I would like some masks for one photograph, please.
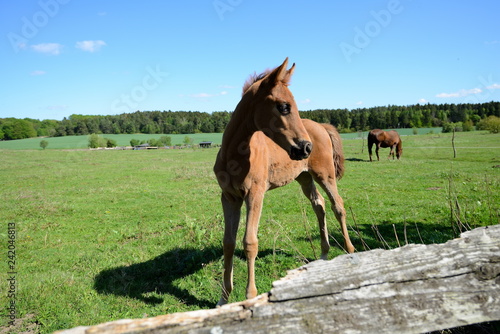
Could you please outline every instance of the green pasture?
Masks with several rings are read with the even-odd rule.
[[[441,127],[437,127],[433,128],[405,128],[395,129],[399,134],[401,136],[419,135],[426,134],[431,135],[435,134],[439,134],[443,131]],[[368,131],[361,131],[357,132],[347,133],[342,133],[341,136],[344,139],[357,139],[364,138],[366,139],[368,135]],[[390,129],[384,129],[387,130],[392,130]]]
[[[4,141],[0,141],[0,149],[40,149],[40,140],[46,140],[49,144],[46,149],[81,149],[88,148],[88,136],[66,136],[62,137],[33,138],[18,140]],[[169,134],[172,140],[172,145],[182,145],[186,136],[192,139],[194,145],[204,141],[211,141],[215,145],[220,145],[222,141],[222,133],[198,133],[196,134]],[[99,136],[115,140],[118,146],[130,146],[130,139],[136,139],[140,141],[152,139],[158,139],[166,134],[102,134]],[[342,138],[346,139],[367,138],[367,132],[358,132],[354,133],[341,134]],[[416,130],[418,134],[428,134],[430,133],[437,134],[441,133],[441,128],[421,128]],[[411,135],[415,134],[413,129],[397,129],[398,133],[403,136]]]
[[[65,136],[63,137],[31,138],[27,139],[6,141],[0,141],[0,149],[40,149],[40,141],[45,140],[49,143],[46,150],[53,149],[81,149],[88,148],[88,136]],[[204,141],[211,141],[215,144],[220,144],[222,140],[222,133],[198,133],[196,134],[169,134],[172,140],[172,145],[183,145],[186,136],[190,137],[193,141],[194,145]],[[138,139],[139,141],[148,140],[153,138],[158,139],[166,134],[101,134],[102,137],[115,140],[118,146],[130,146],[130,139]]]
[[[201,149],[130,151],[56,150],[58,138],[49,138],[48,150],[39,150],[37,139],[32,150],[11,150],[2,145],[0,163],[2,198],[1,203],[2,283],[8,279],[7,255],[8,223],[16,223],[16,326],[9,328],[13,332],[49,333],[56,330],[120,319],[149,317],[169,313],[214,307],[219,298],[221,285],[223,218],[219,200],[220,192],[212,170],[218,148]],[[388,149],[381,149],[381,162],[369,163],[365,140],[343,140],[347,171],[338,185],[345,202],[351,238],[358,251],[379,248],[393,248],[410,243],[441,243],[457,236],[461,230],[499,223],[500,183],[500,136],[483,132],[457,133],[455,139],[456,159],[451,144],[451,134],[425,134],[403,137],[404,152],[401,161],[386,160]],[[269,192],[266,197],[259,231],[260,251],[256,266],[257,287],[260,293],[270,290],[272,282],[285,275],[286,271],[318,258],[320,254],[319,236],[315,215],[297,183]],[[240,242],[235,261],[235,289],[230,301],[244,300],[246,280],[246,265]],[[328,211],[331,248],[330,258],[343,254],[341,233],[332,212]],[[9,297],[3,291],[0,297],[0,326],[7,326]],[[218,140],[207,136],[195,140]],[[82,147],[86,146],[86,138],[81,138]],[[240,229],[238,240],[244,235]]]

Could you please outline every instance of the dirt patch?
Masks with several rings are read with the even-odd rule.
[[[9,334],[13,333],[20,334],[36,334],[40,332],[40,327],[37,322],[34,314],[28,314],[23,317],[15,320],[13,325],[6,327],[0,329],[0,334]]]

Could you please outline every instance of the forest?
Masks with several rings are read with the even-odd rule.
[[[131,134],[135,133],[160,134],[223,133],[232,113],[227,111],[209,113],[192,111],[136,111],[138,112],[104,116],[96,115],[82,115],[74,114],[62,120],[41,120],[26,118],[22,119],[12,118],[0,118],[0,140],[11,140],[35,137],[48,137],[95,134]],[[482,120],[490,116],[500,117],[500,102],[469,104],[432,104],[401,106],[393,105],[378,107],[351,109],[319,109],[300,112],[301,117],[324,123],[329,123],[334,125],[342,132],[364,131],[375,128],[390,129],[405,128],[438,127],[450,128],[450,124],[456,124],[458,129],[471,130]]]

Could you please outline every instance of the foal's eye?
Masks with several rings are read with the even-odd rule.
[[[276,105],[278,111],[283,115],[288,115],[290,113],[291,109],[291,107],[289,103],[278,103],[277,106]]]

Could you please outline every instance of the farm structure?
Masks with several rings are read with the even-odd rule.
[[[202,148],[210,148],[212,146],[212,142],[210,141],[202,141],[204,142],[200,142],[199,145]]]
[[[155,146],[151,146],[149,143],[145,143],[143,144],[134,146],[134,150],[152,149],[157,149],[159,148]]]
[[[216,309],[171,314],[146,319],[120,320],[89,327],[82,327],[56,332],[60,334],[81,334],[85,333],[102,334],[135,333],[300,333],[421,333],[491,321],[500,321],[500,225],[482,227],[463,233],[461,237],[442,244],[418,245],[412,244],[392,250],[375,250],[339,256],[330,261],[315,261],[295,270],[290,271],[286,277],[274,283],[270,292],[242,302],[225,305]]]

